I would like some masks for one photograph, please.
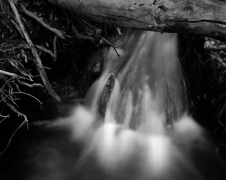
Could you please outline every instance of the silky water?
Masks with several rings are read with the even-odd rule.
[[[83,103],[75,105],[72,109],[69,116],[65,118],[59,118],[47,127],[46,131],[55,133],[60,131],[60,133],[35,144],[26,163],[32,166],[28,180],[132,180],[215,180],[226,179],[224,163],[204,130],[189,114],[186,109],[187,105],[186,90],[178,55],[177,38],[177,34],[164,34],[141,31],[130,31],[125,35],[124,44],[116,49],[120,57],[116,53],[114,49],[110,48],[106,56],[104,69],[102,75],[92,86],[86,96]],[[98,111],[100,99],[110,77],[113,77],[113,84],[104,117],[99,115]]]

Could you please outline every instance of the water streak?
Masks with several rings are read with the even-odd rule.
[[[125,37],[125,42],[122,47],[116,49],[122,57],[117,56],[112,47],[109,52],[106,58],[105,70],[99,80],[94,83],[87,95],[84,105],[80,105],[76,107],[72,116],[62,120],[58,120],[53,126],[61,126],[69,127],[72,134],[72,139],[75,143],[79,142],[83,144],[84,151],[78,163],[80,165],[88,161],[94,157],[95,164],[99,167],[106,173],[111,175],[112,179],[171,180],[210,179],[214,178],[220,179],[219,173],[209,173],[206,164],[216,163],[219,169],[225,168],[217,159],[218,155],[215,153],[213,145],[205,139],[204,130],[190,117],[186,113],[186,93],[181,69],[177,54],[177,35],[138,31],[129,31]],[[113,73],[115,81],[107,107],[105,116],[103,121],[98,120],[97,112],[98,102],[105,86],[109,78]],[[96,179],[94,178],[88,178],[88,175],[78,176],[78,179]],[[210,161],[206,161],[205,158],[210,158]]]

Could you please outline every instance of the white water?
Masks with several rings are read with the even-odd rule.
[[[93,85],[87,95],[84,105],[79,105],[75,107],[71,116],[67,118],[60,119],[53,124],[54,127],[66,127],[71,133],[71,143],[80,143],[83,149],[83,152],[78,162],[74,162],[74,166],[78,167],[85,163],[90,167],[94,164],[102,171],[110,176],[102,177],[88,175],[89,171],[82,170],[86,175],[78,176],[77,174],[75,179],[125,179],[144,180],[148,179],[153,180],[179,180],[220,179],[220,175],[218,171],[210,172],[214,166],[224,168],[219,161],[213,145],[206,139],[204,130],[185,112],[186,102],[186,98],[180,66],[177,55],[177,38],[176,34],[163,34],[148,32],[129,32],[126,37],[126,43],[117,51],[121,54],[121,58],[117,57],[113,49],[109,50],[103,75]],[[97,114],[98,102],[105,86],[111,74],[115,74],[115,81],[107,107],[104,120],[100,120]],[[56,175],[45,179],[71,179],[65,176]],[[62,171],[60,167],[57,166],[57,171]]]

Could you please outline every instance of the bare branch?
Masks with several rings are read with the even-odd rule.
[[[0,122],[1,124],[5,119],[11,117],[9,115],[5,116],[4,116],[0,114],[0,117],[4,119],[1,119]]]
[[[15,16],[20,28],[22,31],[27,42],[30,47],[32,53],[35,58],[34,57],[34,61],[36,65],[43,82],[49,93],[53,98],[59,102],[61,101],[60,98],[53,89],[49,81],[45,71],[42,65],[42,63],[38,53],[26,30],[25,26],[24,26],[20,16],[13,1],[12,0],[8,0],[8,4],[9,3],[12,10]]]
[[[7,118],[11,116],[9,114],[5,116],[0,114],[0,117],[5,118]]]
[[[37,101],[41,104],[42,104],[42,103],[39,99],[32,95],[28,93],[22,92],[12,92],[12,94],[23,94],[31,97]]]
[[[16,133],[24,124],[28,122],[27,118],[23,113],[24,119],[24,120],[20,125],[13,133],[10,138],[5,148],[0,154],[1,156],[4,152],[5,153],[9,146],[12,141],[12,140]]]
[[[2,70],[0,70],[0,73],[6,75],[13,77],[18,77],[18,75],[14,73],[9,72]]]
[[[219,126],[220,124],[224,129],[221,133],[222,136],[226,130],[226,126],[219,120],[218,119],[218,123],[216,128],[214,132],[215,134],[217,130]]]
[[[30,84],[25,82],[18,79],[17,82],[23,85],[31,88],[36,87],[43,87],[43,85],[38,83],[36,83]]]
[[[64,34],[59,30],[55,28],[50,27],[50,25],[49,25],[42,20],[42,19],[38,17],[33,13],[29,11],[21,4],[21,8],[25,14],[35,20],[48,30],[54,33],[59,37],[62,39],[66,39],[64,38]]]
[[[122,43],[116,46],[115,45],[111,45],[113,44],[111,43],[107,40],[105,38],[101,37],[101,39],[107,43],[113,48],[117,55],[117,56],[121,58],[121,57],[116,48],[120,47],[121,45],[125,43],[125,42]]]
[[[54,60],[53,58],[54,62],[56,62],[57,58],[57,51],[56,47],[57,43],[57,36],[54,36],[53,46],[54,56]]]
[[[55,55],[51,50],[47,49],[46,48],[42,46],[36,45],[37,48],[45,52],[46,53],[47,53],[55,59]]]
[[[18,46],[7,49],[0,49],[1,54],[2,53],[5,53],[17,50],[24,48],[28,48],[28,45],[26,44],[22,44],[18,45]]]
[[[14,25],[16,29],[19,33],[22,39],[23,38],[24,40],[24,36],[21,30],[15,21],[11,20],[12,24]]]

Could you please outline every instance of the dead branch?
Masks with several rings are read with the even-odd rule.
[[[56,50],[57,42],[57,37],[55,34],[53,44],[54,58],[53,59],[55,63],[57,59],[57,48]]]
[[[17,91],[21,92],[21,91],[17,83],[15,85],[17,89]]]
[[[37,48],[50,55],[50,57],[51,55],[53,59],[55,59],[55,55],[51,50],[47,49],[46,48],[42,46],[36,45]]]
[[[28,93],[23,92],[19,91],[21,92],[12,92],[12,94],[23,94],[31,97],[37,101],[41,104],[43,103],[39,100],[39,99],[32,95]]]
[[[28,45],[26,44],[22,44],[18,45],[18,46],[6,49],[0,49],[0,52],[3,53],[11,52],[17,50],[24,48],[28,48]]]
[[[18,78],[24,79],[28,79],[29,81],[33,81],[32,76],[31,74],[26,72],[23,67],[23,66],[20,61],[17,61],[12,59],[8,59],[9,63],[23,75],[25,76],[21,76]]]
[[[28,121],[26,115],[25,115],[19,111],[10,103],[5,99],[7,98],[2,95],[4,94],[1,94],[1,101],[2,101],[15,113],[19,116],[23,116],[25,119],[27,123]]]
[[[12,140],[16,133],[24,124],[28,122],[27,118],[23,113],[24,120],[20,125],[13,133],[10,138],[5,148],[0,154],[1,156],[4,152],[5,153],[9,146],[12,141]]]
[[[226,126],[219,120],[218,119],[218,123],[216,128],[214,132],[214,135],[216,133],[218,128],[219,128],[219,125],[223,127],[224,129],[221,133],[222,137],[223,135],[226,130]]]
[[[64,36],[64,34],[59,30],[55,28],[51,27],[40,18],[36,16],[37,15],[27,10],[24,5],[21,4],[21,9],[23,10],[24,14],[25,14],[33,19],[39,23],[45,28],[50,31],[56,34],[59,38],[64,39],[65,39]]]
[[[121,57],[116,48],[117,48],[124,44],[125,42],[122,43],[116,46],[111,43],[107,40],[105,38],[101,37],[102,40],[104,41],[113,48],[117,55],[117,56],[121,58]]]
[[[9,114],[5,116],[0,114],[0,117],[3,118],[9,118],[11,116]]]
[[[99,37],[109,45],[114,48],[118,48],[123,45],[126,41],[123,42],[118,45],[114,45],[109,41],[102,37]]]
[[[2,53],[5,53],[21,49],[26,48],[24,49],[29,48],[28,44],[22,44],[18,45],[18,46],[6,49],[0,49],[1,54]],[[55,58],[55,57],[54,53],[50,50],[49,50],[42,46],[36,45],[35,44],[36,48],[37,48],[47,53],[54,58]]]
[[[153,31],[175,33],[194,33],[212,37],[214,38],[226,40],[226,34],[225,30],[226,26],[226,4],[219,1],[213,0],[143,0],[75,0],[48,0],[53,4],[66,9],[71,12],[88,18],[94,21],[114,25],[118,27],[122,27]]]
[[[4,89],[7,84],[11,81],[17,77],[13,76],[7,80],[5,80],[5,82],[1,88],[2,89]]]
[[[30,84],[22,81],[18,79],[17,82],[20,84],[31,88],[36,87],[44,87],[42,86],[44,85],[37,83]]]
[[[18,75],[14,73],[9,72],[2,70],[0,70],[0,73],[6,75],[13,77],[18,77]]]
[[[9,92],[8,90],[8,95],[3,91],[0,92],[5,95],[4,99],[3,98],[0,102],[3,102],[1,101],[5,102],[6,101],[3,101],[8,98],[18,109],[18,106],[15,101],[16,100],[18,100],[14,98],[12,94],[12,88],[10,88]]]
[[[4,119],[1,119],[0,122],[1,124],[5,119],[11,117],[9,115],[5,116],[4,116],[0,114],[0,117]]]
[[[22,39],[23,38],[24,40],[24,36],[21,30],[15,21],[11,20],[11,22],[14,26],[20,35]]]
[[[42,63],[38,53],[35,47],[35,46],[31,40],[28,34],[19,14],[13,1],[14,0],[8,0],[8,2],[15,16],[21,30],[22,31],[25,38],[29,46],[34,57],[34,61],[36,65],[43,82],[49,93],[53,98],[59,102],[60,102],[60,97],[56,94],[51,85],[49,81],[45,71],[42,65]]]

